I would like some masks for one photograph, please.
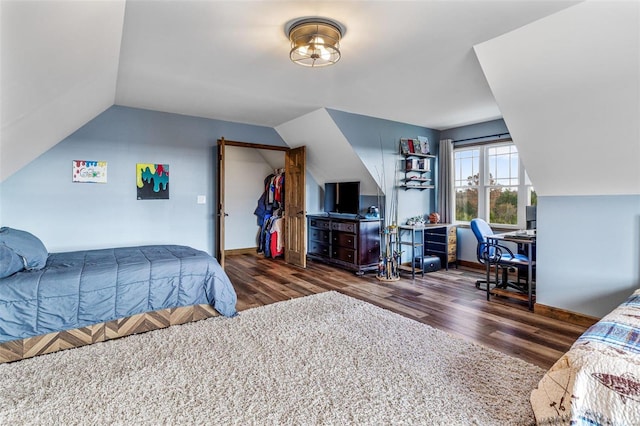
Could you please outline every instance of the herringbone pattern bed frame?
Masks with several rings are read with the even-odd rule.
[[[176,325],[208,318],[220,315],[209,305],[204,304],[173,308],[144,313],[76,329],[52,333],[19,340],[0,343],[0,363],[15,361],[67,349],[79,347],[99,342]]]

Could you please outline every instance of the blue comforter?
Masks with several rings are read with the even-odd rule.
[[[0,279],[0,343],[95,324],[146,312],[175,307],[199,304],[211,304],[223,316],[235,316],[237,296],[231,282],[216,260],[206,253],[189,247],[172,245],[161,245],[56,253],[49,255],[45,269],[19,272],[9,277]]]

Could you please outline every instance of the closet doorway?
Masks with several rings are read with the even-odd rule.
[[[218,201],[216,228],[216,257],[224,269],[225,245],[225,220],[228,215],[225,208],[225,198],[230,195],[226,193],[227,185],[225,178],[225,148],[231,146],[235,147],[283,152],[285,157],[284,161],[285,169],[284,232],[284,262],[306,268],[306,257],[305,188],[306,152],[305,147],[290,148],[242,142],[230,141],[220,138],[218,142],[218,152],[217,185]]]

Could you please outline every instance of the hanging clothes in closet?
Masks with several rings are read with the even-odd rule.
[[[264,253],[265,257],[275,258],[284,254],[284,192],[285,178],[284,169],[276,169],[274,173],[266,177],[264,181],[265,190],[258,201],[258,205],[254,213],[257,217],[258,225],[261,227],[258,239],[258,253]]]

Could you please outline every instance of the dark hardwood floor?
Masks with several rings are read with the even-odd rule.
[[[526,303],[511,299],[495,297],[487,303],[485,292],[475,289],[475,281],[483,276],[481,272],[466,268],[440,270],[412,280],[410,274],[404,273],[400,281],[389,283],[378,281],[372,272],[359,277],[352,272],[314,261],[308,261],[307,270],[291,266],[278,259],[266,259],[258,254],[227,255],[225,268],[238,294],[238,311],[289,299],[332,290],[363,300],[450,333],[521,359],[546,369],[550,367],[573,343],[586,328],[535,314],[527,309]]]

